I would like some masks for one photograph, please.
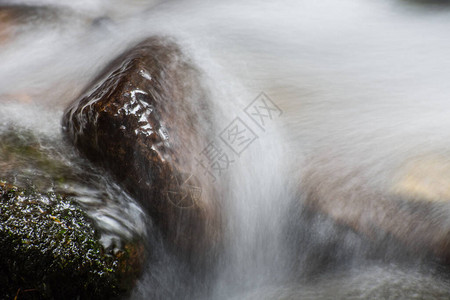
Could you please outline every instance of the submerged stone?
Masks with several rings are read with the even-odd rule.
[[[13,182],[17,185],[22,186],[31,183],[40,191],[54,189],[61,191],[57,186],[71,180],[76,182],[77,172],[74,168],[70,168],[68,165],[52,145],[53,141],[49,141],[44,136],[38,137],[32,132],[23,128],[8,126],[0,126],[0,178],[8,182]]]
[[[64,131],[80,152],[92,161],[111,172],[114,176],[147,210],[166,238],[175,249],[191,258],[203,256],[216,246],[220,238],[220,221],[215,188],[209,183],[206,172],[196,165],[195,158],[204,148],[212,130],[209,118],[210,112],[206,100],[207,96],[200,82],[200,74],[183,54],[175,43],[167,39],[159,37],[152,37],[142,42],[120,56],[107,66],[78,99],[67,109],[63,118]]]
[[[70,199],[53,193],[39,193],[32,189],[22,189],[0,181],[0,298],[5,299],[60,299],[109,299],[118,297],[130,290],[138,276],[142,267],[144,254],[142,244],[130,242],[123,250],[116,253],[107,253],[99,242],[99,236],[91,220],[79,206]]]
[[[54,21],[61,12],[55,8],[49,7],[30,6],[26,5],[0,4],[0,45],[14,39],[19,34],[33,26],[39,25],[43,21],[52,20]]]
[[[347,174],[343,172],[337,176],[333,176],[331,171],[324,167],[319,171],[312,169],[306,172],[301,187],[302,191],[306,191],[305,204],[309,207],[326,214],[339,223],[348,226],[373,241],[380,246],[380,250],[392,243],[397,243],[398,257],[404,256],[406,252],[412,253],[417,257],[430,258],[448,266],[450,262],[450,234],[449,211],[450,197],[448,180],[450,173],[450,166],[447,159],[436,156],[413,159],[396,170],[388,182],[383,188],[377,187],[366,177],[356,171]],[[340,170],[346,170],[343,166]]]

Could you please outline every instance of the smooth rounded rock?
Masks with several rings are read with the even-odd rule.
[[[201,74],[183,54],[179,48],[173,41],[160,37],[152,37],[142,42],[116,59],[108,65],[85,91],[66,111],[63,118],[64,132],[83,155],[113,174],[117,181],[144,206],[169,243],[178,251],[191,258],[200,257],[211,251],[219,243],[221,234],[217,200],[217,190],[209,181],[204,171],[196,165],[195,156],[199,154],[213,131],[209,118],[208,95],[200,82]]]
[[[336,162],[332,163],[333,169],[327,169],[327,160],[322,160],[323,167],[319,170],[311,169],[306,172],[301,184],[301,189],[305,196],[304,204],[312,209],[326,214],[339,223],[350,227],[356,231],[381,245],[385,241],[395,241],[415,255],[423,257],[433,257],[444,264],[448,264],[450,260],[450,228],[449,215],[450,201],[447,182],[450,168],[446,160],[436,156],[430,157],[413,159],[393,173],[387,182],[385,188],[377,187],[371,182],[371,178],[365,177],[361,171],[355,170],[348,172],[344,167],[336,169]],[[331,170],[344,170],[339,174]]]

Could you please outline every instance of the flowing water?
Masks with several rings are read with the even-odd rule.
[[[106,246],[114,246],[120,238],[138,234],[148,241],[151,252],[150,262],[130,299],[449,299],[450,291],[447,269],[420,255],[411,254],[401,244],[389,239],[380,244],[320,213],[316,213],[302,206],[312,188],[327,195],[351,195],[356,200],[390,190],[399,168],[415,157],[438,157],[440,166],[449,164],[450,128],[450,38],[450,6],[443,1],[370,0],[202,1],[83,0],[66,2],[51,0],[0,1],[35,6],[16,18],[4,19],[8,25],[0,34],[0,133],[5,145],[9,140],[19,152],[0,164],[0,175],[19,183],[31,179],[42,187],[72,193],[106,232],[102,238]],[[204,80],[210,91],[217,137],[237,117],[258,136],[212,184],[224,187],[221,206],[225,222],[225,249],[208,273],[196,272],[168,252],[141,208],[106,175],[82,159],[63,140],[60,123],[63,110],[108,61],[135,43],[150,35],[172,36],[203,72]],[[262,128],[244,111],[263,91],[277,107]],[[49,164],[23,155],[23,149],[43,152],[55,162]],[[450,216],[448,208],[444,203],[436,215]],[[46,172],[36,172],[44,164]]]

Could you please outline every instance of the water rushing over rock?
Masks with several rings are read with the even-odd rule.
[[[8,135],[20,127],[19,138],[9,138],[1,145],[0,172],[18,183],[32,175],[43,187],[70,192],[107,234],[101,239],[110,249],[120,245],[120,239],[147,230],[143,238],[150,252],[149,263],[130,298],[134,299],[363,299],[396,298],[449,299],[448,258],[449,174],[449,86],[450,10],[442,1],[371,0],[204,1],[200,0],[168,1],[82,0],[67,2],[52,0],[19,0],[57,14],[37,14],[31,23],[10,17],[1,19],[9,28],[0,32],[0,131]],[[166,207],[147,207],[147,217],[136,200],[155,192],[159,197],[190,177],[212,196],[203,198],[211,215],[200,209],[191,215],[209,219],[187,218],[203,225],[220,219],[220,255],[202,259],[215,268],[196,270],[174,248],[187,242],[195,248],[197,239],[183,240],[169,224],[187,225],[178,218],[158,220],[157,215],[169,216]],[[66,116],[73,120],[72,139],[83,129],[78,141],[85,155],[97,163],[91,164],[77,155],[61,136],[60,121],[64,110],[75,98],[84,103]],[[219,174],[196,163],[206,149],[219,149],[231,159],[228,168]],[[129,50],[149,36],[164,37],[154,51],[161,61],[147,57],[142,65],[126,55],[142,55]],[[159,184],[136,192],[130,182],[156,183],[144,168],[154,169],[162,165]],[[226,136],[239,125],[248,132],[236,149]],[[97,98],[107,100],[109,92],[121,101],[119,107],[108,104],[96,106]],[[125,161],[136,153],[145,153],[157,161],[133,158],[121,169],[117,160]],[[110,122],[99,115],[97,124],[95,110],[110,109]],[[192,201],[179,196],[173,201],[188,210]],[[24,158],[35,150],[56,159],[49,165],[41,154]],[[204,238],[217,229],[216,224],[199,231]],[[95,133],[112,138],[96,145]],[[29,135],[39,138],[37,143],[24,142]],[[69,167],[75,174],[60,172],[61,165]],[[122,139],[135,144],[123,150]],[[110,145],[125,152],[107,152]],[[93,125],[106,124],[100,132]],[[121,69],[133,72],[122,77]],[[178,246],[167,247],[170,239]],[[161,95],[174,101],[163,102]],[[179,73],[170,66],[182,67]]]
[[[208,114],[207,95],[200,81],[200,74],[187,60],[174,42],[162,37],[153,37],[142,42],[123,54],[113,61],[66,111],[63,121],[66,134],[78,149],[88,158],[111,172],[121,185],[125,187],[146,209],[156,224],[181,255],[186,255],[194,260],[206,257],[210,251],[220,243],[221,229],[219,210],[218,194],[200,169],[195,167],[194,155],[200,152],[210,133]]]

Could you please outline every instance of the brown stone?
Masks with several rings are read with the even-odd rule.
[[[0,45],[4,44],[10,41],[16,37],[21,31],[23,26],[29,24],[35,25],[39,21],[49,19],[55,19],[57,14],[57,10],[53,8],[47,7],[32,6],[22,5],[0,5]]]
[[[447,265],[450,261],[450,223],[448,219],[448,211],[450,200],[446,187],[438,183],[447,181],[450,168],[448,163],[444,168],[447,160],[441,159],[439,165],[435,159],[419,160],[412,162],[397,172],[389,181],[393,188],[375,188],[371,181],[358,170],[350,171],[344,167],[339,168],[336,162],[323,159],[319,161],[322,166],[320,170],[311,168],[304,177],[300,188],[306,195],[304,203],[309,207],[326,214],[339,223],[350,227],[369,238],[378,243],[395,240],[406,247],[410,251],[420,256],[432,255]],[[316,160],[312,165],[320,163]],[[342,169],[341,173],[335,172]]]
[[[13,22],[11,14],[9,11],[5,9],[0,7],[0,45],[1,45],[7,42],[11,37],[12,31],[11,27],[13,26]]]
[[[108,65],[78,99],[67,109],[63,118],[64,131],[81,153],[94,162],[112,173],[118,182],[143,205],[169,242],[185,254],[198,256],[213,248],[220,239],[220,221],[215,188],[209,182],[203,170],[195,166],[195,156],[200,153],[212,130],[208,120],[209,114],[207,96],[200,82],[200,72],[194,68],[175,43],[167,39],[159,37],[152,37],[142,42],[116,59]]]

